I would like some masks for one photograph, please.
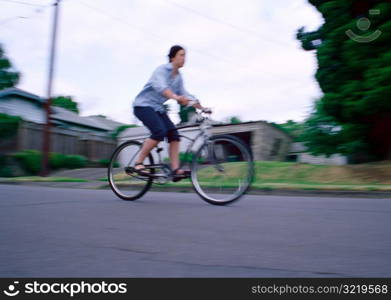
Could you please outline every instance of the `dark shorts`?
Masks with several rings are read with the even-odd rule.
[[[175,126],[169,118],[167,114],[155,111],[152,107],[147,107],[135,106],[134,109],[134,115],[150,130],[151,134],[150,138],[156,140],[163,141],[166,136],[169,143],[173,141],[181,141],[177,130]]]

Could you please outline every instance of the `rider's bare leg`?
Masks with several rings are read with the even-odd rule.
[[[144,159],[146,158],[153,148],[157,146],[160,141],[149,138],[145,140],[140,151],[140,153],[135,163],[143,163]],[[135,166],[136,169],[140,169],[144,168],[144,166],[139,164]]]
[[[169,153],[171,165],[172,170],[175,170],[179,168],[179,150],[180,142],[178,141],[171,141],[169,145]],[[183,174],[184,172],[184,170],[180,169],[175,173],[179,174]]]

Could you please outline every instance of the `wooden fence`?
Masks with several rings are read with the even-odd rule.
[[[51,142],[50,151],[65,154],[76,154],[85,156],[90,160],[109,159],[117,144],[116,140],[111,138],[105,133],[98,133],[78,131],[53,127],[51,127],[50,142]],[[42,151],[43,139],[43,131],[44,125],[23,121],[20,124],[17,134],[13,137],[0,140],[0,153],[8,153],[20,151],[26,149],[33,149]]]

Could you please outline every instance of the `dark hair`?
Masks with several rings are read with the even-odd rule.
[[[171,61],[171,59],[175,57],[178,51],[183,50],[185,49],[181,46],[179,45],[175,45],[171,47],[168,55],[169,61],[170,63]]]

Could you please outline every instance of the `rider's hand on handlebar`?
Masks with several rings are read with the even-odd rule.
[[[185,96],[179,96],[178,100],[177,100],[180,105],[187,106],[189,102],[189,98],[188,100]]]
[[[211,114],[212,112],[211,108],[204,107],[204,109],[203,107],[201,111],[204,113]]]

